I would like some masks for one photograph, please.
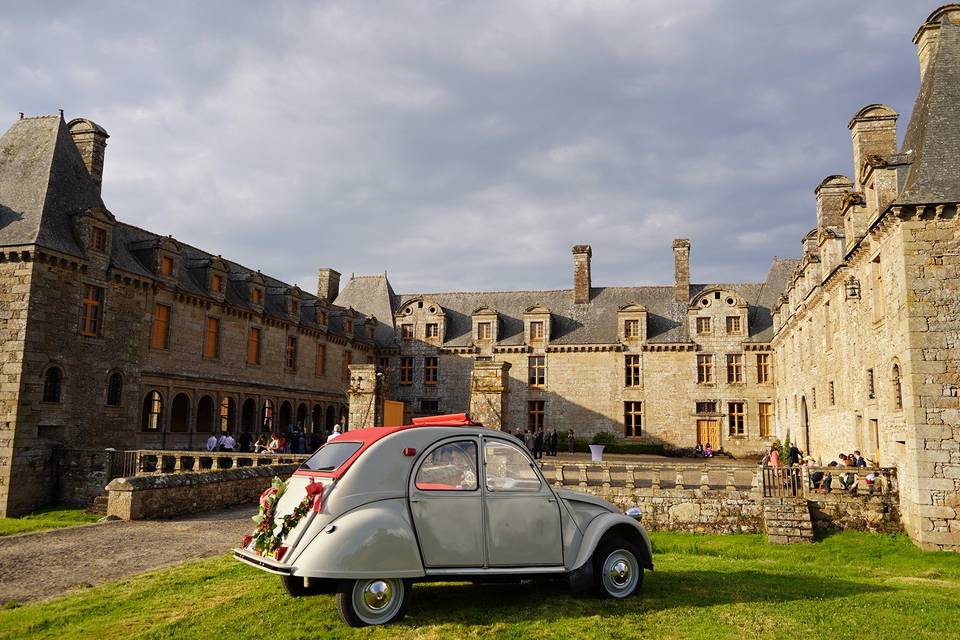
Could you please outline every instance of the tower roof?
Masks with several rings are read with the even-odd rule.
[[[902,153],[911,157],[910,168],[903,188],[895,203],[902,205],[952,203],[960,202],[960,26],[944,15],[939,30],[937,49],[923,77],[903,143]]]
[[[90,176],[67,128],[60,116],[21,118],[13,124],[0,140],[0,246],[36,244],[58,251],[77,256],[83,255],[73,232],[70,217],[72,213],[103,205],[96,185]]]

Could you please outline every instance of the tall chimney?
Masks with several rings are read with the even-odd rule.
[[[318,273],[318,281],[317,296],[331,303],[336,299],[339,293],[340,273],[330,268],[321,268]]]
[[[90,175],[96,185],[99,193],[102,185],[102,179],[106,141],[109,136],[105,130],[94,122],[84,118],[76,118],[67,124],[68,129]]]
[[[592,250],[590,245],[575,245],[572,249],[574,269],[574,300],[576,304],[584,304],[590,302],[591,279],[591,262]]]
[[[921,81],[935,56],[938,48],[941,24],[946,20],[954,24],[960,24],[960,4],[953,3],[943,6],[934,11],[916,33],[913,39],[916,49],[920,65]]]
[[[854,182],[858,191],[864,187],[861,183],[862,171],[865,160],[871,156],[884,156],[896,153],[897,149],[897,137],[896,124],[898,117],[898,113],[888,106],[880,104],[871,104],[863,108],[855,114],[848,124],[851,134],[853,149],[854,171]]]
[[[689,239],[675,239],[673,242],[673,247],[675,262],[675,275],[674,296],[675,302],[687,304],[690,302],[690,272],[689,268],[690,244]]]

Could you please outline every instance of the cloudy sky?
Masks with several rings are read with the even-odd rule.
[[[852,172],[847,121],[863,105],[883,101],[901,113],[901,138],[919,82],[911,36],[936,4],[897,0],[784,0],[404,1],[376,2],[173,2],[157,3],[15,3],[0,13],[0,46],[7,71],[0,79],[0,115],[11,123],[19,112],[90,117],[110,132],[105,169],[104,202],[119,219],[184,241],[314,291],[316,268],[330,266],[348,275],[388,272],[397,292],[571,287],[571,245],[592,244],[594,285],[671,283],[673,237],[691,237],[694,281],[762,280],[773,255],[796,256],[802,234],[814,225],[813,189],[825,175]]]

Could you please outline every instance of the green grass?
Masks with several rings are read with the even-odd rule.
[[[96,522],[101,516],[86,513],[81,509],[50,508],[38,511],[19,518],[0,518],[0,536],[3,536],[49,529],[67,527]]]
[[[563,584],[482,585],[420,584],[415,587],[406,620],[383,628],[352,630],[340,624],[331,595],[292,599],[282,592],[278,579],[221,556],[80,591],[63,598],[0,611],[0,638],[267,638],[274,640],[301,638],[415,638],[419,640],[455,638],[661,638],[722,640],[752,638],[899,640],[960,638],[960,555],[919,552],[905,537],[847,533],[831,536],[813,545],[777,547],[766,544],[760,536],[704,536],[663,533],[654,535],[656,571],[647,575],[642,595],[622,602],[570,595]]]

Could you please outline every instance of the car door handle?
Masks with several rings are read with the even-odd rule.
[[[420,498],[412,497],[408,500],[412,503],[416,503],[420,502]]]
[[[555,503],[556,501],[556,499],[554,498],[547,498],[547,501],[551,503]]]

